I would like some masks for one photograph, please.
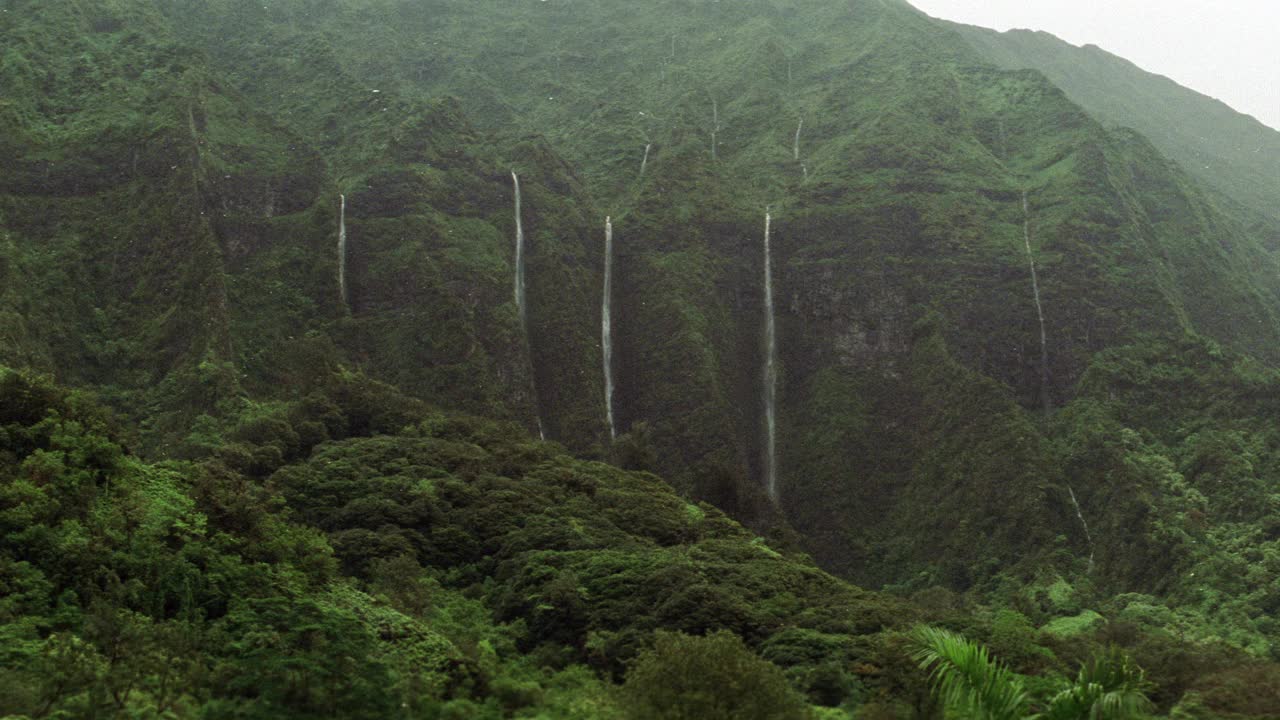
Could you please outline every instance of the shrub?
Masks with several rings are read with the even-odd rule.
[[[633,720],[785,720],[809,717],[808,709],[800,696],[788,684],[782,670],[754,654],[738,636],[725,630],[701,637],[676,633],[658,632],[653,649],[642,654],[631,668],[620,694],[620,705],[626,718]]]

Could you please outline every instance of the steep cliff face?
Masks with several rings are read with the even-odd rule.
[[[698,2],[508,2],[500,12],[471,1],[124,2],[99,8],[68,1],[25,5],[0,25],[27,63],[6,63],[0,118],[16,160],[0,171],[8,293],[0,324],[6,362],[50,368],[153,423],[146,435],[157,450],[172,452],[195,418],[303,394],[316,371],[356,367],[440,406],[514,420],[586,454],[607,453],[599,337],[604,215],[613,216],[616,248],[614,313],[617,426],[639,464],[664,472],[679,487],[761,523],[778,520],[763,496],[763,215],[771,212],[778,349],[779,505],[810,551],[829,566],[865,582],[970,587],[1008,568],[1082,568],[1091,549],[1070,497],[1098,513],[1106,469],[1088,462],[1065,474],[1058,417],[1077,412],[1083,380],[1107,356],[1207,337],[1226,351],[1275,363],[1280,342],[1275,265],[1251,215],[1236,213],[1132,131],[1110,130],[1037,71],[996,68],[960,34],[893,0]],[[522,323],[514,296],[515,172],[521,180],[528,316]],[[1101,552],[1116,586],[1151,584],[1138,567]],[[1153,498],[1124,517],[1179,512],[1159,502],[1160,483],[1144,476]],[[339,285],[338,225],[345,225],[345,299]]]
[[[600,266],[589,205],[571,170],[536,141],[517,146],[501,165],[453,104],[400,99],[359,88],[316,47],[307,48],[309,66],[273,76],[264,67],[255,80],[283,99],[314,98],[305,116],[253,102],[255,97],[228,85],[195,49],[177,43],[169,19],[147,2],[102,6],[57,1],[13,9],[2,29],[18,62],[6,64],[6,138],[15,150],[0,177],[7,247],[5,272],[23,280],[7,288],[5,362],[35,365],[78,383],[98,385],[131,415],[151,417],[155,442],[172,445],[197,415],[223,412],[246,397],[271,398],[305,384],[299,376],[324,365],[357,364],[435,403],[534,423],[540,407],[551,435],[584,450],[601,440],[603,411],[593,316],[589,313]],[[524,171],[532,282],[530,340],[524,338],[512,304],[514,216],[508,164]],[[339,194],[346,196],[348,303],[338,289]]]

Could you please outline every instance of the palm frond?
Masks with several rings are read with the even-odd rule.
[[[991,658],[985,647],[950,631],[929,626],[919,626],[911,633],[918,648],[912,655],[921,668],[929,672],[933,689],[948,715],[979,720],[1015,720],[1026,716],[1029,700],[1020,676]]]
[[[1041,716],[1042,720],[1131,720],[1144,717],[1151,711],[1152,704],[1145,694],[1148,686],[1143,670],[1116,647],[1095,656],[1082,665],[1075,682],[1052,697],[1046,710]]]

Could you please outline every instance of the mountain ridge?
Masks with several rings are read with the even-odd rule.
[[[938,21],[953,28],[993,63],[1002,67],[1031,67],[1042,71],[1074,99],[1105,122],[1133,127],[1149,137],[1165,154],[1181,163],[1187,171],[1269,219],[1274,227],[1280,205],[1280,132],[1216,99],[1180,85],[1175,80],[1148,71],[1095,45],[1076,46],[1043,31],[1011,30],[1003,33],[971,25]],[[1177,122],[1161,121],[1161,113],[1178,118]]]

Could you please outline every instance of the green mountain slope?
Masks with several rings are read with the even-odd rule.
[[[302,373],[353,364],[415,395],[454,408],[519,420],[581,450],[600,447],[604,404],[598,352],[601,214],[613,213],[617,238],[616,359],[618,425],[655,449],[653,468],[749,520],[774,516],[762,496],[762,219],[772,207],[780,347],[780,461],[784,508],[819,558],[866,582],[989,582],[992,569],[1041,563],[1052,536],[1078,534],[1033,415],[1069,403],[1095,353],[1153,336],[1175,341],[1189,331],[1270,361],[1279,343],[1273,263],[1251,232],[1135,133],[1107,130],[1036,73],[992,69],[960,38],[904,5],[795,3],[670,3],[662,9],[607,3],[515,3],[498,15],[470,3],[130,3],[106,9],[54,2],[9,19],[11,37],[43,38],[42,24],[57,24],[63,42],[26,51],[71,64],[96,47],[101,78],[121,78],[164,57],[153,37],[202,47],[187,56],[175,100],[106,100],[71,67],[53,74],[48,93],[69,99],[60,109],[14,78],[20,133],[51,132],[45,147],[24,145],[11,180],[6,227],[27,283],[55,289],[66,272],[87,272],[86,247],[110,259],[152,237],[154,267],[123,262],[103,279],[78,281],[95,295],[46,298],[12,320],[27,333],[20,347],[74,381],[104,385],[173,452],[195,417],[234,414],[247,398],[291,397]],[[127,157],[133,146],[105,133],[121,107],[130,133],[171,132],[169,147],[188,147],[186,186],[146,174],[108,184],[86,156],[67,157],[70,191],[39,174],[38,155],[74,148],[60,130],[73,125],[109,158]],[[524,176],[530,310],[527,341],[513,303],[511,168]],[[133,209],[160,202],[153,218],[189,217],[195,231],[169,230],[117,215],[122,232],[94,223],[127,187]],[[347,196],[349,307],[337,293],[337,194]],[[954,482],[934,517],[971,518],[954,529],[922,534],[918,504]],[[1037,518],[1030,555],[1014,541],[1025,517]],[[1007,528],[1008,541],[973,543],[981,528]],[[992,486],[1009,488],[1017,499],[974,503]],[[992,407],[978,416],[949,417],[954,403]],[[74,183],[86,181],[93,206],[78,211]],[[1019,461],[989,468],[1018,437]],[[69,260],[41,263],[38,253],[62,246]],[[945,441],[965,431],[991,450]],[[207,257],[165,240],[166,232],[198,245]],[[40,328],[83,345],[61,348]]]
[[[587,447],[600,440],[602,402],[593,318],[566,312],[560,302],[589,308],[600,257],[586,236],[595,219],[572,209],[583,202],[563,165],[532,141],[512,155],[524,178],[530,243],[532,348],[527,348],[511,298],[514,219],[509,170],[489,159],[479,138],[449,102],[415,102],[364,93],[353,98],[351,79],[324,72],[322,49],[307,70],[331,104],[311,103],[314,123],[276,120],[213,75],[200,55],[175,43],[170,22],[147,2],[102,6],[60,2],[18,6],[2,20],[9,53],[24,61],[5,64],[6,134],[14,153],[2,174],[9,272],[26,286],[9,286],[15,310],[6,313],[6,361],[28,361],[74,382],[106,386],[135,417],[146,417],[156,433],[148,439],[172,444],[201,412],[216,414],[245,395],[272,395],[315,363],[364,362],[407,389],[455,407],[535,422],[538,406],[552,435]],[[349,306],[338,291],[339,193],[348,194]]]
[[[617,414],[623,431],[641,422],[660,459],[656,467],[696,493],[754,516],[761,473],[762,235],[765,206],[773,208],[781,348],[781,465],[784,505],[822,558],[846,558],[874,581],[914,576],[930,545],[914,537],[914,487],[935,488],[937,473],[916,460],[937,442],[919,423],[946,403],[901,374],[924,349],[914,324],[936,312],[936,329],[972,391],[1000,406],[1011,397],[1025,409],[1065,405],[1094,353],[1152,334],[1172,339],[1190,331],[1271,360],[1278,342],[1275,265],[1245,219],[1234,217],[1136,133],[1106,129],[1038,73],[992,69],[962,38],[901,4],[877,2],[795,3],[510,3],[499,13],[473,3],[277,3],[267,8],[233,3],[172,3],[180,28],[256,101],[290,115],[299,81],[290,70],[251,58],[281,57],[280,48],[321,47],[368,89],[403,97],[456,95],[463,110],[512,149],[523,131],[541,132],[613,217],[617,241]],[[1069,532],[1071,516],[1051,510],[1034,480],[1009,480],[1051,526]],[[978,435],[1003,438],[1025,421],[1013,409],[983,417]],[[1044,318],[1045,350],[1029,278],[1029,259],[1037,265]],[[987,522],[1012,529],[1014,504],[992,503]],[[982,548],[998,566],[1023,553],[1002,543]],[[891,560],[879,544],[913,536],[905,556]],[[1016,469],[1052,482],[1045,455]],[[863,437],[818,453],[816,438]],[[855,507],[869,508],[870,526],[848,524]]]
[[[1062,670],[1096,642],[1121,641],[1161,673],[1162,712],[1202,681],[1206,708],[1241,708],[1226,689],[1251,661],[1207,644],[1224,640],[1263,659],[1279,647],[1271,553],[1280,451],[1269,422],[1280,343],[1280,286],[1264,219],[1209,189],[1138,131],[1114,128],[1039,71],[1001,68],[962,35],[893,0],[499,2],[358,0],[35,2],[0,4],[0,146],[13,161],[0,165],[0,361],[95,391],[127,420],[112,441],[135,447],[147,467],[212,463],[254,501],[289,508],[287,521],[322,532],[342,576],[366,594],[376,568],[405,556],[506,625],[517,655],[560,669],[581,661],[618,675],[655,629],[734,630],[816,700],[820,681],[839,684],[838,701],[904,700],[922,687],[903,662],[891,633],[868,643],[840,624],[859,613],[916,613],[768,550],[702,500],[848,580],[889,589],[1005,642],[1028,671]],[[770,214],[777,339],[779,503],[764,495],[764,214]],[[604,216],[614,219],[615,443],[607,438],[600,343]],[[801,664],[774,637],[793,629],[847,636]],[[527,254],[528,324],[515,307],[515,171]],[[520,438],[541,429],[572,452],[664,476],[629,475]],[[433,415],[420,404],[512,424],[481,427]],[[1201,678],[1175,676],[1176,653],[1206,660]],[[453,647],[476,660],[497,635],[472,636]],[[29,451],[5,457],[19,479]],[[1202,643],[1174,652],[1170,635]],[[263,565],[318,562],[267,556]],[[185,480],[171,494],[203,493]]]
[[[1016,30],[1002,33],[978,27],[946,23],[972,44],[987,61],[1008,69],[1032,68],[1041,71],[1072,99],[1105,124],[1132,127],[1149,139],[1162,153],[1179,163],[1185,170],[1238,203],[1277,221],[1280,215],[1280,132],[1211,98],[1181,86],[1169,79],[1143,70],[1128,61],[1089,44],[1078,48],[1047,33]]]

